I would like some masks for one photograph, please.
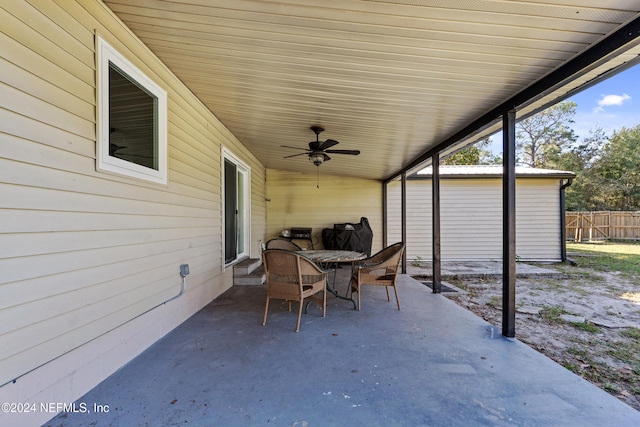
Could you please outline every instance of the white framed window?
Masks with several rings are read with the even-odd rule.
[[[249,256],[250,252],[250,168],[229,151],[223,148],[222,152],[223,158],[223,167],[222,176],[224,199],[224,265],[230,265],[245,257]]]
[[[163,184],[167,183],[167,93],[99,36],[97,42],[98,61],[97,68],[98,104],[97,149],[97,169]]]

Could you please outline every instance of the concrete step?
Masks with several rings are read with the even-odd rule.
[[[248,274],[239,275],[234,273],[234,285],[245,286],[259,286],[264,284],[265,280],[264,268],[260,265],[259,267],[252,271]]]
[[[234,276],[245,276],[250,274],[262,265],[262,260],[259,258],[247,258],[234,266]]]

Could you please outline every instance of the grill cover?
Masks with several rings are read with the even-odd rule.
[[[361,217],[360,223],[352,223],[334,224],[333,229],[327,228],[322,231],[323,246],[327,249],[348,250],[366,253],[369,257],[371,254],[371,250],[373,234],[372,230],[366,217]]]

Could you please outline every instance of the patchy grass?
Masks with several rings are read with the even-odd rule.
[[[632,327],[634,328],[629,328],[621,331],[620,333],[622,336],[638,340],[640,340],[640,329],[638,328]]]
[[[578,356],[584,358],[588,358],[589,354],[584,348],[582,348],[573,346],[568,348],[567,347],[567,352],[576,356]]]
[[[568,312],[563,308],[559,306],[546,306],[540,311],[539,316],[543,319],[550,323],[561,323],[562,321],[560,317],[563,314],[568,314]]]
[[[585,331],[591,333],[596,333],[600,331],[599,327],[591,323],[585,322],[571,322],[570,324],[577,329]]]
[[[567,348],[563,360],[559,361],[566,368],[595,384],[610,393],[623,399],[631,395],[640,395],[640,386],[639,371],[634,365],[638,361],[632,350],[624,341],[604,339],[582,340],[576,339],[573,345]],[[615,359],[622,362],[621,366],[614,366],[599,356],[594,354],[594,348],[599,353],[606,354]]]
[[[634,372],[640,372],[640,329],[636,328],[628,328],[620,331],[619,335],[623,338],[631,338],[627,339],[618,340],[612,343],[606,353],[610,355],[614,358],[628,365]],[[640,378],[636,378],[636,382],[640,383]]]
[[[474,284],[458,278],[451,278],[446,280],[452,285],[468,293],[469,297],[474,298],[478,297],[482,291]]]
[[[503,300],[501,296],[493,296],[487,303],[487,305],[497,308],[503,307],[502,306],[502,302]]]
[[[605,283],[605,279],[598,273],[584,269],[577,272],[575,267],[565,264],[557,264],[552,267],[563,273],[562,280],[558,280],[558,277],[550,278],[536,278],[531,284],[532,289],[540,290],[547,292],[551,291],[560,293],[571,292],[576,292],[585,295],[591,292],[591,287],[601,285]],[[548,265],[540,265],[545,268],[548,268]]]
[[[601,242],[597,243],[567,243],[567,250],[581,255],[576,261],[580,267],[586,267],[598,271],[603,271],[607,272],[616,271],[629,278],[640,276],[640,242]]]

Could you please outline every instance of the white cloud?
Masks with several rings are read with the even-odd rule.
[[[603,95],[598,102],[598,106],[592,111],[595,113],[603,111],[605,107],[610,106],[621,106],[626,101],[632,99],[628,94],[624,93],[623,95]]]

